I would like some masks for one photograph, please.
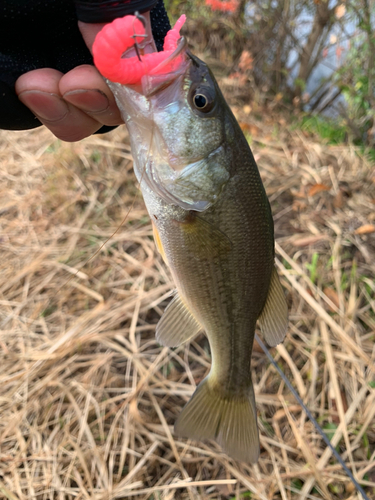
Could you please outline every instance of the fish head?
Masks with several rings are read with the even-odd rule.
[[[167,73],[147,74],[142,78],[141,85],[134,87],[113,84],[117,88],[112,88],[130,132],[136,175],[141,183],[154,191],[168,203],[177,205],[187,210],[203,211],[212,205],[218,198],[230,176],[234,143],[233,117],[208,66],[180,45],[173,57],[179,57],[180,61],[176,69]]]

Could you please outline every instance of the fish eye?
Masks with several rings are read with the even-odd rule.
[[[197,109],[202,110],[207,106],[208,102],[207,97],[202,94],[196,94],[194,97],[194,105],[195,105]]]
[[[214,94],[208,89],[197,88],[193,94],[192,98],[192,102],[195,109],[201,112],[206,113],[212,110],[215,104]]]

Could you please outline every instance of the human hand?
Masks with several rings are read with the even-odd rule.
[[[64,74],[57,70],[50,68],[37,69],[21,75],[16,82],[16,92],[19,98],[55,136],[62,140],[69,142],[78,141],[93,134],[104,125],[114,126],[123,123],[113,95],[100,74],[93,65],[81,65]],[[105,24],[87,24],[79,22],[79,27],[86,44],[90,50],[96,35]]]

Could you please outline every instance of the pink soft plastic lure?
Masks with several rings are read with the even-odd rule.
[[[143,37],[134,37],[134,33],[141,36],[145,33],[145,29],[141,21],[134,16],[129,15],[122,18],[117,19],[103,28],[98,34],[93,45],[93,53],[95,65],[103,76],[113,82],[128,85],[140,83],[142,77],[147,74],[152,75],[171,72],[179,66],[182,60],[181,56],[172,59],[165,64],[161,64],[176,50],[180,37],[180,30],[186,20],[186,16],[182,15],[177,21],[174,27],[167,34],[164,41],[163,51],[141,55],[141,60],[136,56],[128,58],[122,58],[123,53],[135,43],[142,43]]]

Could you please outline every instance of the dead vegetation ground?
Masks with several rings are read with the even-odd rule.
[[[211,365],[207,340],[202,336],[175,350],[159,347],[153,333],[173,285],[152,240],[152,229],[132,174],[132,162],[124,128],[103,136],[96,136],[72,145],[59,142],[45,130],[0,133],[0,357],[0,497],[15,500],[79,499],[106,500],[118,498],[157,499],[356,499],[354,488],[259,347],[255,346],[252,362],[262,447],[259,463],[253,466],[232,461],[213,443],[192,442],[173,437],[173,424],[177,415]],[[253,115],[238,111],[239,119],[252,144],[272,206],[275,219],[277,264],[290,306],[290,327],[285,343],[271,351],[371,499],[375,497],[375,286],[374,282],[375,228],[375,175],[373,165],[352,146],[325,146],[317,137],[308,137],[288,126],[284,119],[257,122]]]

